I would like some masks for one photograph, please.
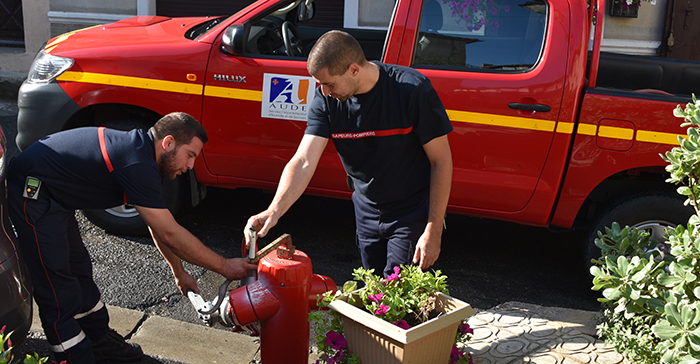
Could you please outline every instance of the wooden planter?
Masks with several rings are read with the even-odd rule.
[[[475,314],[474,310],[469,304],[438,292],[436,306],[436,310],[444,314],[438,317],[406,330],[383,320],[361,309],[340,300],[333,301],[329,306],[342,315],[344,329],[349,351],[357,356],[362,364],[392,364],[397,363],[410,364],[444,364],[448,363],[456,334],[458,326],[462,320]]]
[[[610,15],[615,17],[619,17],[636,18],[638,17],[639,6],[632,6],[624,7],[623,4],[625,0],[612,0],[612,5],[610,9]]]

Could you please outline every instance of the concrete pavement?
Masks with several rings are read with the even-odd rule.
[[[595,320],[599,313],[594,312],[541,306],[517,302],[508,302],[488,310],[479,312],[470,318],[469,324],[475,331],[467,349],[473,356],[474,364],[507,364],[524,363],[553,364],[616,364],[629,363],[620,355],[595,337]],[[141,363],[211,364],[216,363],[244,364],[257,363],[260,358],[258,338],[246,335],[157,316],[149,316],[139,311],[110,306],[111,326],[130,341],[139,344],[149,358]],[[43,333],[36,313],[30,336],[42,341]],[[318,357],[313,349],[309,357],[309,363],[314,363]]]

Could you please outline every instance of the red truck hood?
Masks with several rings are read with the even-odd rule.
[[[193,41],[185,38],[185,33],[194,26],[212,19],[205,17],[173,18],[158,16],[136,16],[112,23],[90,27],[61,35],[50,40],[45,47],[45,52],[57,55],[71,57],[74,51],[81,53],[88,49],[94,50],[98,48],[120,48],[124,46],[132,46],[136,44],[146,46],[150,44],[160,45]]]

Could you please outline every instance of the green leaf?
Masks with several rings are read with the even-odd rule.
[[[620,255],[617,259],[617,265],[619,269],[619,271],[622,276],[626,276],[628,271],[629,263],[626,257]]]
[[[617,288],[609,288],[604,290],[603,292],[603,296],[611,300],[616,300],[620,298],[622,294],[619,287],[615,287]]]
[[[667,303],[664,308],[668,322],[672,325],[678,327],[683,327],[683,324],[681,320],[681,315],[676,304],[674,303]]]
[[[700,363],[700,359],[693,358],[692,356],[686,356],[679,361],[679,364],[696,364]]]
[[[680,282],[682,281],[682,279],[674,276],[670,276],[664,272],[663,272],[658,276],[657,281],[658,283],[666,287],[672,287],[676,285]]]
[[[700,352],[700,337],[691,334],[689,337],[689,343],[692,350]]]
[[[657,335],[660,338],[664,340],[669,340],[673,339],[680,334],[680,330],[673,326],[667,321],[660,321],[659,323],[655,324],[652,328],[653,333]]]
[[[354,291],[357,289],[357,281],[347,281],[343,284],[342,291],[342,292],[347,293]]]

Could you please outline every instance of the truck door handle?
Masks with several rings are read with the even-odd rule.
[[[548,112],[551,110],[550,106],[541,104],[537,104],[533,105],[531,104],[509,103],[508,106],[509,108],[519,110],[524,110],[542,112]]]

